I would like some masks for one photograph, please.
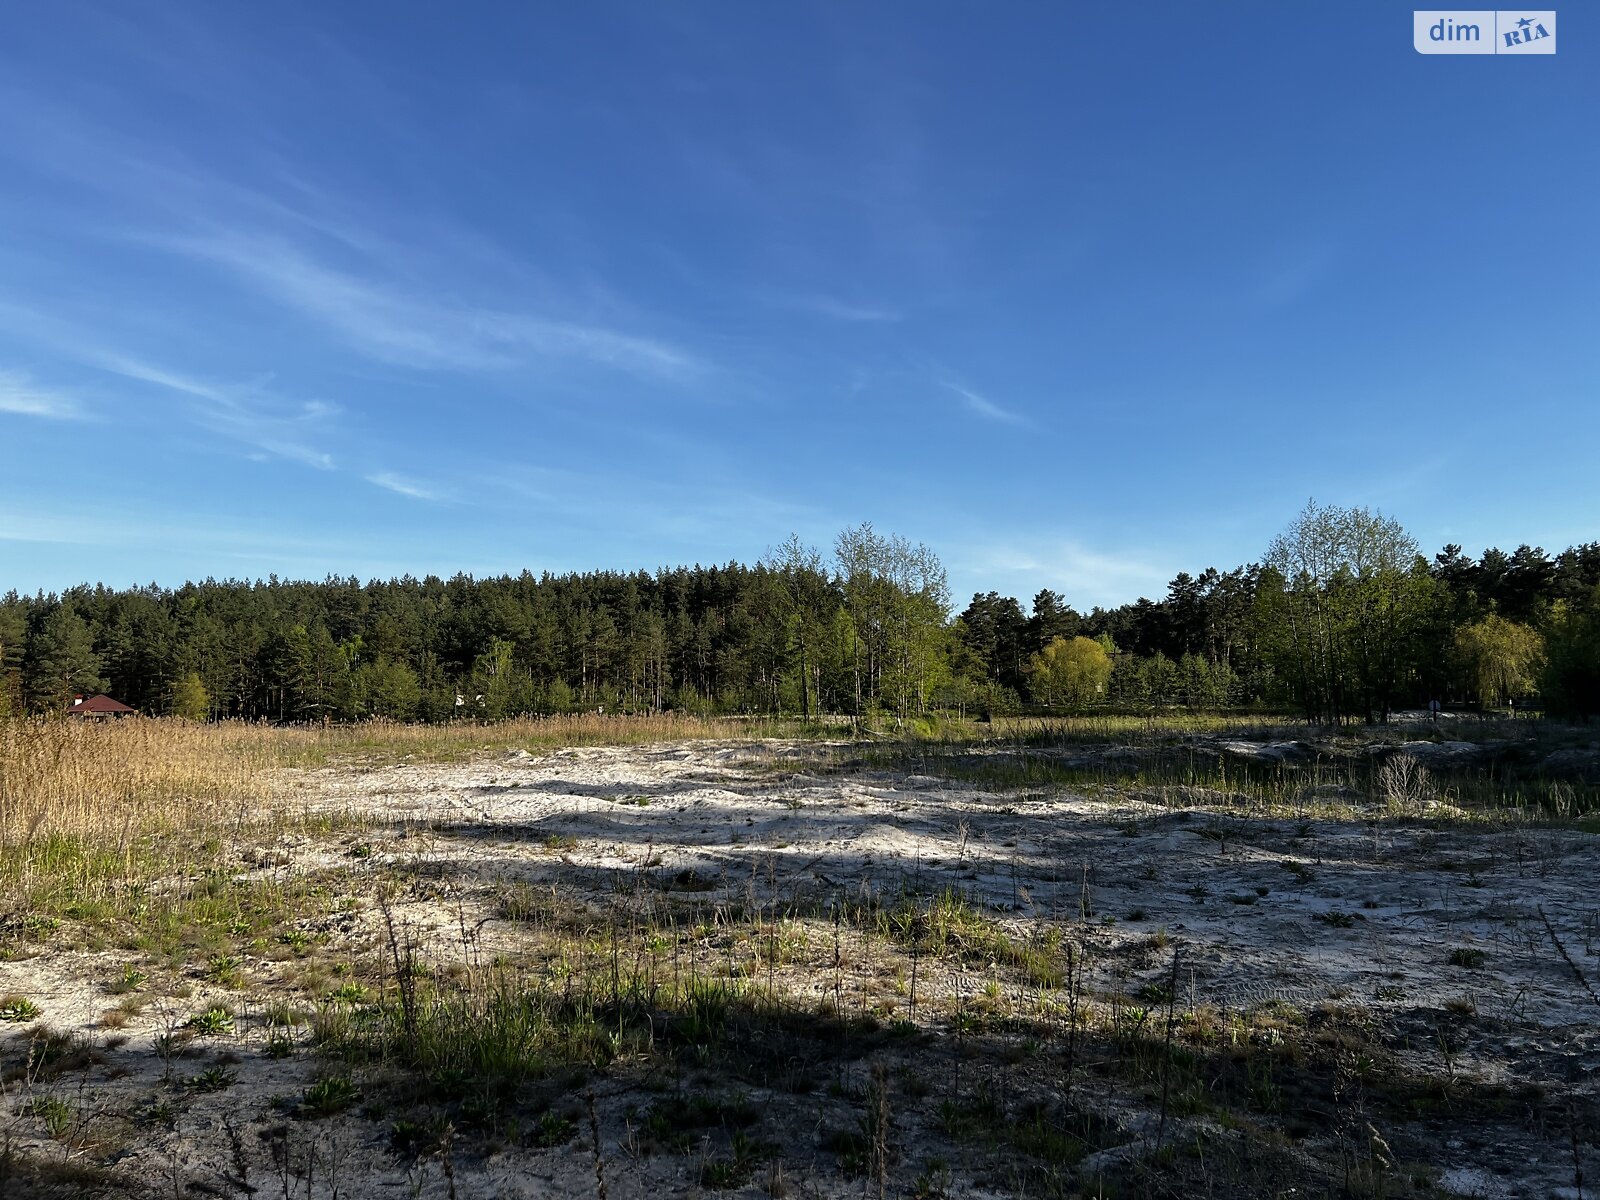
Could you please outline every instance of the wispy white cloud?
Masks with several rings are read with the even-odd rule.
[[[235,384],[204,379],[137,356],[98,340],[86,324],[50,317],[0,296],[0,329],[50,350],[66,358],[120,378],[163,389],[188,399],[188,416],[200,427],[265,453],[324,470],[335,467],[333,456],[313,444],[326,438],[341,410],[324,400],[292,400],[276,394],[263,380]],[[20,374],[0,372],[0,411],[27,411],[29,415],[82,417],[86,415],[73,398],[41,390]],[[39,411],[50,400],[55,401],[52,411]]]
[[[567,529],[604,531],[610,537],[622,530],[648,554],[660,554],[662,546],[698,545],[698,553],[731,553],[734,545],[760,545],[758,538],[770,539],[772,529],[824,529],[844,522],[826,517],[810,504],[755,492],[736,480],[720,481],[714,472],[702,472],[690,481],[645,479],[619,471],[506,463],[483,466],[478,477],[485,486],[500,489],[540,516],[556,518]]]
[[[655,377],[680,378],[703,372],[705,365],[696,356],[668,341],[622,332],[601,324],[550,318],[524,312],[438,300],[422,295],[416,288],[361,275],[327,264],[286,239],[252,234],[214,233],[147,239],[158,246],[220,266],[237,279],[322,326],[364,354],[388,364],[423,369],[491,370],[512,368],[536,359],[573,359]]]
[[[394,472],[384,471],[365,475],[365,482],[409,498],[427,501],[441,501],[447,497],[431,485]]]
[[[1028,424],[1027,419],[1022,415],[998,405],[982,395],[965,387],[945,380],[943,386],[961,398],[966,408],[977,415],[992,421],[1017,425]]]
[[[135,381],[152,384],[196,398],[219,404],[231,404],[224,392],[217,387],[132,357],[94,347],[84,347],[83,354],[86,360],[106,371]]]
[[[697,355],[667,339],[628,330],[627,302],[595,299],[594,281],[564,287],[462,223],[426,213],[376,212],[274,161],[268,187],[217,174],[165,145],[141,140],[0,83],[0,135],[36,169],[113,200],[119,224],[97,234],[207,262],[244,285],[305,317],[374,361],[417,369],[505,369],[551,360],[581,362],[658,378],[679,379],[701,375],[709,366]]]
[[[904,315],[897,310],[877,306],[857,304],[824,294],[804,294],[784,297],[782,302],[789,307],[840,321],[856,323],[891,323],[900,321]]]
[[[325,471],[334,470],[336,463],[332,455],[297,442],[267,438],[257,440],[256,444],[265,452],[306,466]]]
[[[1110,607],[1130,601],[1140,595],[1161,595],[1174,571],[1158,564],[1149,548],[1131,547],[1126,551],[1107,552],[1067,539],[1042,537],[1025,543],[993,541],[947,547],[947,560],[953,576],[1028,598],[1040,587],[1049,587],[1063,594],[1068,602],[1083,611],[1095,605]]]
[[[308,442],[326,432],[327,423],[338,415],[339,408],[321,400],[287,401],[256,384],[236,385],[219,384],[191,377],[123,354],[90,349],[83,357],[102,369],[125,378],[161,387],[201,402],[192,409],[196,422],[215,433],[256,448],[263,452],[321,470],[332,470],[336,464],[332,456]]]
[[[4,413],[49,419],[78,419],[84,415],[74,397],[36,385],[29,376],[20,372],[0,372],[0,413]]]

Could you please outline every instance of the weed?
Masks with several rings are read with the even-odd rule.
[[[56,1096],[41,1096],[31,1100],[21,1109],[24,1113],[37,1119],[42,1123],[48,1135],[56,1140],[62,1137],[72,1128],[76,1118],[75,1110],[67,1102]]]
[[[1375,786],[1378,796],[1393,812],[1412,813],[1420,810],[1435,796],[1437,791],[1430,772],[1411,755],[1401,753],[1392,755],[1381,764],[1375,776]]]
[[[547,1110],[540,1117],[528,1134],[528,1144],[542,1148],[553,1148],[567,1143],[575,1135],[577,1127],[572,1119],[552,1110]]]
[[[838,1156],[841,1172],[848,1178],[858,1178],[865,1174],[868,1167],[871,1144],[867,1130],[863,1127],[851,1128],[833,1128],[824,1130],[821,1139],[821,1148]]]
[[[146,972],[131,964],[124,967],[121,971],[107,986],[107,991],[114,995],[126,995],[138,991],[147,981],[149,977]]]
[[[18,995],[8,995],[0,998],[0,1021],[11,1023],[21,1023],[31,1021],[38,1017],[42,1010],[29,997]]]
[[[294,1005],[286,1001],[280,1000],[270,1003],[264,1014],[267,1025],[274,1028],[287,1028],[302,1024],[305,1020],[305,1014]]]
[[[58,918],[34,912],[23,919],[21,927],[24,938],[29,941],[38,942],[46,941],[61,928],[61,923]]]
[[[221,1006],[213,1006],[201,1012],[193,1015],[185,1022],[185,1027],[200,1035],[209,1036],[219,1036],[230,1032],[234,1026],[234,1015],[226,1008]]]
[[[746,1098],[699,1092],[664,1098],[652,1105],[645,1118],[644,1127],[652,1137],[681,1153],[687,1152],[702,1131],[709,1129],[742,1130],[754,1124],[759,1119],[760,1109]]]
[[[542,893],[526,882],[518,881],[499,888],[496,897],[496,913],[503,921],[533,921],[548,913],[547,894]]]
[[[332,1004],[350,1006],[364,1003],[368,996],[367,989],[359,983],[354,981],[348,981],[327,993],[327,1000]]]
[[[237,1073],[220,1065],[215,1065],[184,1080],[184,1087],[190,1091],[202,1093],[213,1093],[227,1089],[237,1082]]]
[[[326,1076],[307,1087],[294,1109],[296,1115],[306,1118],[317,1119],[335,1115],[348,1109],[361,1098],[361,1091],[348,1076]]]
[[[389,1137],[391,1147],[402,1159],[414,1159],[441,1154],[451,1144],[453,1131],[447,1118],[438,1115],[426,1120],[400,1119],[391,1126]]]

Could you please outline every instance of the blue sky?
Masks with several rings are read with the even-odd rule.
[[[1600,537],[1599,46],[1589,10],[1563,9],[1556,57],[1419,57],[1411,47],[1411,9],[1388,4],[949,5],[917,3],[11,5],[0,23],[0,589],[221,577],[495,573],[754,559],[793,530],[820,545],[861,519],[931,544],[947,563],[958,607],[972,591],[1059,589],[1081,608],[1159,594],[1175,572],[1250,561],[1307,500],[1382,507],[1432,551],[1444,543],[1563,546]]]

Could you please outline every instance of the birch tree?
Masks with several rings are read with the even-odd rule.
[[[1317,505],[1313,500],[1268,549],[1259,598],[1261,627],[1308,718],[1334,724],[1358,715],[1370,723],[1387,719],[1400,686],[1411,671],[1415,631],[1427,617],[1436,587],[1409,534],[1393,519],[1365,509]]]

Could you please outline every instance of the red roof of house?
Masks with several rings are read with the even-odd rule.
[[[136,713],[135,709],[123,704],[104,694],[100,694],[90,697],[75,697],[69,711],[76,714],[92,713],[101,714],[125,714]]]

